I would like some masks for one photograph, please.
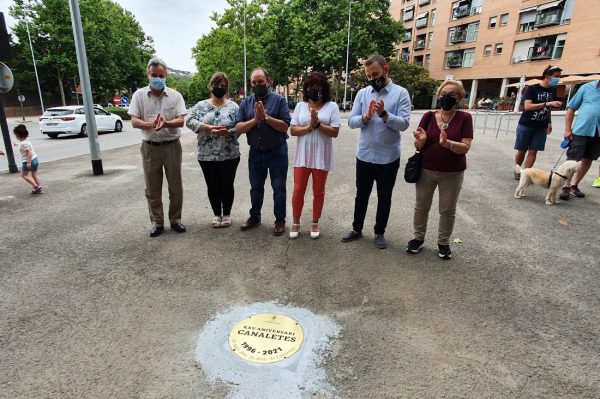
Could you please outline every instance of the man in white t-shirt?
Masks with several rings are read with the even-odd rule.
[[[187,112],[182,95],[178,92],[165,86],[167,71],[166,63],[162,59],[154,57],[150,60],[147,66],[149,85],[136,91],[133,96],[128,112],[132,118],[132,126],[141,130],[142,141],[141,150],[146,188],[145,191],[151,219],[153,226],[150,232],[150,237],[156,237],[164,231],[164,222],[162,197],[163,168],[167,179],[169,192],[169,219],[172,229],[179,233],[185,232],[186,228],[181,222],[183,191],[181,174],[182,154],[182,148],[179,138],[181,134],[185,116]]]

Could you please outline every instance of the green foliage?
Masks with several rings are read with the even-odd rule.
[[[80,5],[91,84],[96,98],[110,98],[115,92],[128,87],[134,82],[141,82],[145,80],[145,66],[153,51],[153,42],[143,31],[133,15],[111,0],[80,0]],[[29,16],[29,26],[41,80],[48,82],[44,87],[58,88],[64,101],[64,83],[74,88],[74,79],[79,81],[71,18],[68,2],[61,0],[14,0],[14,4],[10,9],[10,13],[19,22],[11,28],[20,45],[13,46],[18,73],[16,77],[19,81],[27,82],[32,68],[24,17]]]
[[[252,0],[247,2],[246,15],[247,57],[248,75],[255,66],[263,66],[271,73],[275,84],[287,85],[294,78],[300,78],[311,68],[340,76],[345,67],[348,24],[348,0]],[[235,92],[243,87],[243,38],[244,0],[228,0],[229,8],[222,14],[214,14],[212,18],[218,26],[199,39],[193,51],[198,71],[191,86],[192,91],[199,99],[208,97],[209,92],[206,86],[212,73],[220,70],[230,76],[230,89]],[[363,0],[352,4],[349,70],[358,69],[360,60],[374,53],[379,53],[388,56],[392,54],[395,44],[405,32],[402,24],[394,20],[389,13],[390,0]]]
[[[128,113],[127,109],[119,107],[108,107],[104,108],[104,110],[110,113],[115,114],[119,116],[124,120],[131,120],[131,116]]]

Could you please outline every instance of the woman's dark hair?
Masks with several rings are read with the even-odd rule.
[[[208,86],[209,90],[211,90],[213,85],[218,83],[223,82],[226,84],[226,88],[228,89],[228,83],[229,79],[227,75],[225,73],[221,72],[215,72],[211,77]]]
[[[29,134],[27,129],[25,125],[21,124],[20,124],[15,127],[14,127],[13,131],[16,137],[21,138],[27,138]]]
[[[303,84],[303,101],[308,103],[308,88],[317,85],[321,86],[323,94],[322,101],[324,103],[328,103],[331,99],[331,86],[326,75],[324,73],[317,71],[313,71],[304,79]]]

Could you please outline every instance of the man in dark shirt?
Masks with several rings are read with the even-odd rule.
[[[515,165],[514,178],[519,181],[521,168],[531,168],[535,162],[538,151],[543,151],[545,147],[546,136],[551,134],[552,130],[551,117],[551,108],[557,108],[562,105],[562,101],[556,101],[556,87],[560,79],[562,69],[557,66],[548,66],[543,72],[541,83],[530,86],[527,90],[523,98],[524,104],[524,111],[521,115],[516,132],[515,150],[517,151],[515,155]]]
[[[236,130],[238,134],[246,133],[250,149],[248,165],[251,189],[250,193],[252,206],[250,210],[250,216],[245,223],[241,225],[241,230],[247,230],[259,225],[261,221],[261,212],[264,196],[264,184],[269,173],[273,192],[275,221],[274,234],[278,236],[284,234],[285,230],[286,206],[286,184],[288,165],[287,131],[291,120],[286,98],[269,91],[272,81],[265,68],[258,67],[251,73],[251,82],[253,95],[245,97],[241,103],[236,118]]]

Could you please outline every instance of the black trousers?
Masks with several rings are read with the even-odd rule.
[[[221,161],[199,161],[202,170],[206,181],[209,200],[214,214],[216,216],[230,215],[234,197],[234,183],[236,172],[240,159],[239,157],[231,160]]]
[[[392,195],[400,163],[400,159],[387,164],[377,164],[365,162],[357,159],[356,168],[356,185],[357,191],[355,200],[353,230],[359,232],[363,230],[365,216],[367,211],[369,199],[373,187],[373,183],[376,182],[377,193],[378,203],[377,201],[376,222],[374,228],[375,234],[384,234],[390,214],[391,202]]]

